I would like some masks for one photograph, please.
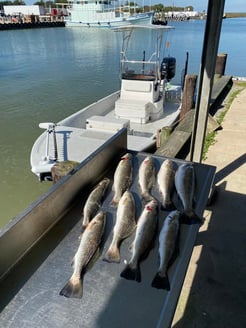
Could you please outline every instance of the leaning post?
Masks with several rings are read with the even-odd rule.
[[[209,107],[209,102],[213,85],[213,79],[215,70],[215,66],[221,29],[225,0],[219,0],[217,1],[209,0],[208,7],[206,24],[203,47],[200,70],[198,87],[197,102],[196,100],[195,115],[192,136],[190,151],[190,160],[192,161],[201,162],[202,158],[203,148],[205,138]]]

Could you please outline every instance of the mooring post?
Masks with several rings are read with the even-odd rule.
[[[180,119],[182,119],[188,111],[195,107],[195,101],[194,97],[197,79],[197,75],[189,75],[189,74],[185,76],[184,91],[183,91],[181,108],[180,115]]]
[[[227,54],[223,53],[217,55],[215,70],[215,74],[219,74],[217,75],[222,76],[225,74],[225,70],[227,58]]]

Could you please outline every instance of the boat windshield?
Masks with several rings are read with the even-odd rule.
[[[121,78],[124,79],[131,79],[158,80],[160,79],[160,68],[161,62],[163,58],[163,40],[164,32],[174,29],[172,27],[154,26],[143,26],[135,25],[137,26],[126,27],[115,29],[115,31],[121,31],[123,34],[123,39],[121,53],[120,52]],[[139,50],[137,54],[134,54],[135,58],[134,60],[131,59],[132,57],[131,47],[129,45],[130,39],[134,46],[136,46],[137,39],[132,36],[134,30],[141,30],[145,33],[150,33],[152,41],[152,47],[147,46],[147,51],[143,50]]]
[[[155,80],[156,78],[156,74],[158,70],[158,66],[156,62],[152,63],[151,63],[144,61],[132,61],[124,60],[126,61],[122,61],[121,70],[121,75],[123,79],[136,79]]]

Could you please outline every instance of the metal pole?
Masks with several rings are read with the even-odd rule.
[[[209,0],[208,6],[207,17],[204,39],[203,48],[199,78],[197,101],[196,102],[195,115],[193,129],[190,152],[190,160],[192,161],[201,162],[204,142],[205,139],[210,97],[212,88],[217,54],[221,29],[225,0]]]

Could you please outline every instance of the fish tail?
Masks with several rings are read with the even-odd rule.
[[[110,246],[107,252],[106,252],[104,257],[103,260],[107,262],[112,262],[119,263],[120,261],[120,252],[118,247],[116,246]]]
[[[132,267],[129,263],[121,273],[120,276],[128,280],[134,280],[138,282],[141,282],[141,274],[139,266],[135,267]]]
[[[113,207],[117,207],[119,202],[119,200],[115,198],[113,198],[113,200],[111,202],[111,206]]]
[[[159,289],[164,289],[169,291],[170,290],[170,286],[169,279],[167,274],[164,275],[166,276],[161,276],[160,273],[157,273],[154,278],[152,282],[151,286],[156,288]]]
[[[59,294],[68,298],[82,298],[83,294],[83,281],[82,279],[76,278],[76,279],[72,277],[68,282],[62,289]]]
[[[161,209],[167,211],[171,211],[176,209],[176,208],[173,203],[174,202],[165,202],[161,205]]]
[[[203,224],[204,220],[204,219],[198,216],[193,209],[189,209],[191,210],[183,211],[185,212],[181,213],[181,217],[180,219],[181,223],[189,225],[196,224]]]
[[[146,191],[147,192],[143,192],[142,195],[141,195],[144,202],[148,202],[152,200],[153,200],[153,196],[148,192]]]

